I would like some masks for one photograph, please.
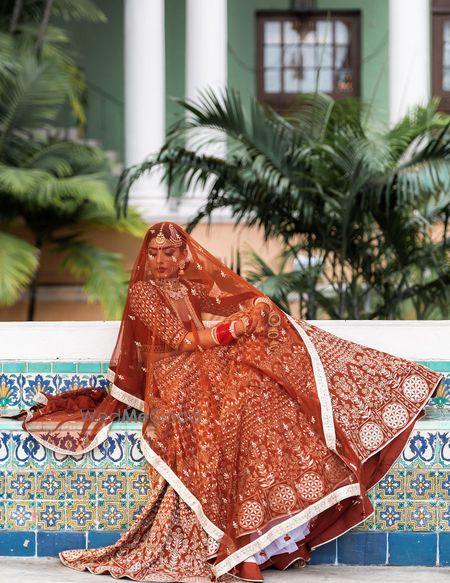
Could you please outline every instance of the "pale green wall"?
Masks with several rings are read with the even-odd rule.
[[[361,95],[363,99],[373,103],[373,111],[380,119],[387,120],[388,112],[388,0],[318,0],[317,8],[327,10],[361,10]],[[228,39],[229,43],[228,66],[228,81],[230,86],[237,88],[247,95],[254,95],[256,91],[256,18],[255,13],[259,10],[289,10],[290,0],[228,0]]]
[[[88,136],[101,140],[104,149],[116,149],[122,156],[124,149],[124,61],[123,0],[96,0],[99,7],[107,14],[108,24],[70,23],[70,30],[78,54],[79,62],[85,71],[89,82],[99,88],[92,87],[89,93],[88,112]],[[362,98],[373,103],[373,110],[382,121],[388,118],[388,0],[318,0],[318,9],[361,9],[362,87]],[[244,96],[254,95],[256,90],[256,10],[285,10],[289,8],[290,0],[228,0],[228,83],[241,91]],[[185,93],[185,0],[165,0],[166,12],[166,125],[168,126],[180,116],[181,108],[171,101],[170,97],[183,97]],[[62,124],[69,125],[69,119],[66,114]]]
[[[185,96],[185,0],[165,0],[165,25],[166,41],[165,45],[166,53],[166,124],[168,128],[174,121],[178,119],[183,109],[171,100],[172,97],[180,98]]]
[[[361,97],[366,101],[372,103],[373,112],[376,117],[384,121],[388,120],[389,99],[388,95],[389,87],[388,69],[389,59],[388,51],[389,47],[389,0],[318,0],[317,8],[334,10],[338,9],[361,10]]]
[[[77,61],[85,72],[88,81],[91,85],[88,92],[87,117],[87,136],[100,140],[104,148],[118,151],[122,156],[124,137],[124,61],[123,38],[123,0],[96,0],[96,4],[107,16],[108,22],[104,24],[83,22],[74,22],[70,23],[71,36],[77,52]]]
[[[228,86],[238,89],[244,96],[255,95],[256,91],[256,10],[287,10],[290,4],[289,0],[228,0]]]
[[[105,149],[112,149],[118,151],[123,159],[124,149],[124,14],[123,0],[96,0],[96,4],[102,9],[108,19],[107,24],[70,23],[71,36],[77,52],[78,61],[83,69],[90,84],[97,86],[89,89],[87,112],[87,135],[92,138],[99,139]],[[185,88],[185,0],[165,0],[166,76],[166,125],[168,126],[177,118],[176,113],[182,110],[169,98],[184,96]],[[63,125],[71,125],[66,111],[60,120]]]

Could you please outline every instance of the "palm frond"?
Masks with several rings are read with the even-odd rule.
[[[20,65],[13,79],[0,78],[0,122],[1,126],[0,139],[0,155],[4,148],[7,140],[13,130],[15,131],[40,127],[50,121],[54,120],[67,95],[67,81],[55,65],[49,62],[38,63],[32,54],[20,55]]]
[[[54,10],[55,15],[61,16],[65,21],[75,20],[79,20],[97,23],[107,23],[107,18],[104,12],[97,6],[93,0],[59,0],[55,3]]]
[[[9,306],[13,304],[18,300],[25,289],[30,283],[37,268],[39,263],[39,257],[38,250],[28,243],[6,232],[0,231],[0,306]]]
[[[82,240],[71,238],[57,240],[57,249],[65,255],[60,267],[75,277],[83,280],[83,288],[91,302],[100,302],[104,310],[107,319],[119,319],[123,310],[126,295],[127,283],[129,277],[121,265],[122,255],[102,250]]]
[[[77,213],[76,218],[78,224],[89,226],[96,228],[104,228],[111,229],[117,232],[125,233],[142,238],[147,230],[148,224],[142,218],[138,212],[134,208],[129,208],[126,216],[117,217],[115,209],[108,211],[97,207],[93,205],[84,205]]]

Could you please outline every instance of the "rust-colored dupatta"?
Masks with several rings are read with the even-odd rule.
[[[268,545],[309,522],[310,532],[297,549],[261,564],[283,568],[307,550],[338,536],[368,516],[373,510],[366,495],[367,488],[380,479],[400,453],[414,424],[442,375],[413,362],[336,337],[303,321],[295,320],[273,304],[270,324],[225,346],[184,351],[181,343],[189,331],[196,339],[209,320],[233,320],[251,312],[254,299],[264,295],[218,260],[177,224],[166,222],[149,227],[133,268],[119,333],[110,363],[110,393],[95,389],[41,398],[41,405],[24,420],[24,427],[50,449],[72,454],[87,452],[105,439],[112,420],[130,406],[144,413],[141,447],[148,461],[192,509],[203,528],[216,542],[208,557],[216,576],[235,570],[246,559],[263,552]],[[180,237],[187,252],[187,266],[180,278],[185,294],[177,300],[170,296],[152,275],[148,254],[149,243],[162,228],[167,238]]]

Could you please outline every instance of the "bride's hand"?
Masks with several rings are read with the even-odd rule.
[[[234,328],[235,331],[238,336],[245,334],[249,335],[256,331],[256,332],[264,330],[267,324],[270,308],[265,304],[261,303],[245,311],[242,316],[235,321]]]
[[[269,306],[265,303],[261,302],[252,308],[250,313],[251,323],[247,333],[262,331],[264,330],[267,324],[270,311]]]

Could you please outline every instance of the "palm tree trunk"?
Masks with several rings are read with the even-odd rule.
[[[54,2],[54,0],[47,0],[45,6],[44,11],[40,25],[36,41],[35,48],[37,54],[39,54],[42,48],[42,46],[48,27],[51,13]]]
[[[13,11],[11,18],[9,32],[12,33],[14,32],[17,26],[19,20],[23,5],[23,0],[15,0]]]
[[[29,288],[30,293],[29,300],[27,317],[27,321],[34,321],[37,297],[38,279],[40,268],[40,262],[35,272]],[[40,256],[43,243],[42,237],[38,236],[36,238],[36,247],[39,251]]]

